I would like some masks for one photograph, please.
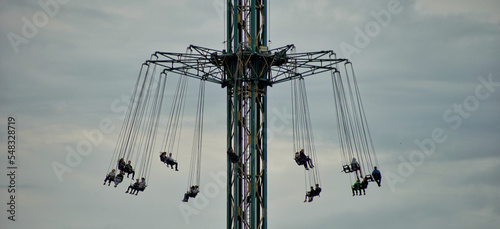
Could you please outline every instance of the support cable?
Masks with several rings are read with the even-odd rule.
[[[202,143],[203,127],[204,105],[205,99],[205,80],[201,80],[200,82],[198,99],[196,112],[194,133],[193,140],[191,158],[187,190],[189,191],[191,186],[200,186],[201,164]]]

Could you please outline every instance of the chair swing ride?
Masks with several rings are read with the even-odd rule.
[[[188,77],[182,75],[178,77],[161,147],[160,153],[154,152],[157,135],[159,120],[166,87],[167,77],[164,71],[155,79],[155,74],[157,65],[145,63],[142,67],[135,86],[125,118],[108,171],[117,171],[128,176],[132,174],[131,181],[136,177],[144,178],[148,183],[154,154],[159,154],[160,161],[172,169],[178,170],[177,157],[179,150],[185,106],[185,101],[188,83]],[[365,179],[369,182],[377,181],[371,173],[364,174],[378,164],[368,126],[353,68],[351,62],[343,61],[345,75],[335,69],[331,74],[334,102],[336,113],[337,128],[342,164],[342,172],[349,174],[356,180]],[[306,173],[305,177],[306,197],[310,201],[321,192],[321,184],[307,97],[305,81],[303,77],[291,80],[292,122],[294,159],[298,166],[304,166]],[[205,88],[206,78],[200,81],[195,123],[188,183],[188,192],[193,191],[194,187],[199,188],[200,180]],[[107,182],[114,182],[116,187],[123,179],[123,175],[116,179],[116,174],[106,175]],[[232,163],[238,163],[238,157],[231,148],[228,152],[228,157]]]
[[[333,51],[323,51],[296,53],[294,44],[272,49],[268,48],[267,25],[268,9],[266,0],[228,0],[226,4],[227,46],[223,51],[190,45],[184,53],[156,52],[141,66],[124,121],[107,172],[106,181],[115,183],[115,187],[125,179],[123,174],[132,175],[130,188],[133,194],[144,191],[148,185],[153,161],[157,160],[174,170],[183,169],[184,162],[177,161],[181,136],[188,79],[195,79],[200,81],[187,188],[183,201],[196,197],[199,192],[200,183],[205,92],[205,82],[218,84],[227,90],[227,216],[227,228],[267,228],[267,87],[291,81],[293,148],[295,163],[304,167],[306,194],[305,202],[310,202],[321,193],[321,182],[305,82],[306,77],[329,72],[331,76],[340,152],[343,172],[357,181],[352,187],[353,193],[366,189],[367,183],[375,181],[380,185],[380,174],[374,165],[378,164],[352,64],[349,60],[338,58]],[[176,79],[176,89],[173,96],[163,138],[159,140],[158,136],[161,111],[167,84]],[[161,141],[161,150],[156,149],[157,141]],[[361,178],[364,184],[358,184]]]

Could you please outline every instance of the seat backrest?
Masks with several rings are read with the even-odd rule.
[[[345,173],[349,173],[352,172],[352,171],[349,165],[343,165],[343,170]]]

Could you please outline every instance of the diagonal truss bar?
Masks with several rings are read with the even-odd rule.
[[[333,51],[329,50],[330,51],[324,51],[301,53],[288,54],[286,57],[286,61],[284,64],[276,66],[272,68],[272,72],[271,81],[275,84],[287,81],[292,80],[298,77],[305,77],[326,72],[332,71],[336,71],[336,65],[342,62],[347,62],[347,59],[337,59],[336,55]]]

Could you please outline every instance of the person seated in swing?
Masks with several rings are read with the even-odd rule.
[[[357,161],[356,158],[353,158],[351,162],[351,171],[354,171],[352,172],[359,170],[360,170],[360,165]]]
[[[374,166],[374,171],[372,172],[372,176],[374,180],[375,180],[379,187],[381,187],[381,174],[379,170],[378,171],[377,166]]]
[[[306,192],[306,194],[304,202],[312,202],[314,197],[315,196],[319,196],[319,193],[320,195],[322,189],[319,187],[319,183],[318,185],[317,183],[315,189],[312,185],[310,188],[311,188],[310,191]]]
[[[299,166],[302,165],[303,165],[306,170],[309,170],[308,163],[306,162],[307,158],[303,152],[302,150],[300,153],[298,152],[295,153],[295,157],[294,158],[296,162]]]
[[[314,195],[315,191],[313,186],[311,186],[310,189],[311,190],[306,192],[304,203],[305,202],[312,202],[313,200]]]
[[[126,165],[124,158],[120,158],[122,159],[119,159],[118,164],[118,169],[122,171],[125,169],[125,165]]]
[[[126,193],[129,193],[133,195],[133,194],[137,195],[139,191],[144,191],[146,187],[145,178],[142,178],[140,182],[139,179],[136,179],[136,181],[133,185],[129,185],[128,189],[127,189]]]
[[[137,187],[133,190],[132,190],[131,194],[134,194],[134,190],[135,191],[135,195],[137,195],[139,191],[144,191],[146,187],[145,178],[143,178],[145,177],[141,178],[141,181]]]
[[[322,190],[320,186],[319,188],[319,184],[316,184],[316,186],[314,190],[314,196],[319,196],[319,194],[320,194]]]
[[[140,182],[139,179],[136,179],[136,182],[133,184],[129,185],[129,187],[127,189],[126,193],[129,193],[129,191],[133,191],[134,189],[139,187]]]
[[[188,202],[189,197],[194,198],[196,197],[199,192],[199,186],[197,185],[193,185],[195,186],[191,186],[189,191],[184,194],[184,199],[181,201],[185,202]]]
[[[123,170],[121,171],[125,171],[123,172],[127,173],[127,179],[131,173],[132,175],[132,179],[134,179],[135,173],[135,172],[131,164],[131,163],[130,159],[126,165],[125,165]]]
[[[114,183],[115,183],[114,187],[116,188],[118,184],[122,182],[124,177],[123,173],[124,174],[123,170],[122,172],[121,170],[117,176],[116,174],[116,177],[114,179]]]
[[[304,165],[305,169],[308,170],[309,170],[309,167],[312,168],[314,167],[312,163],[312,161],[309,156],[306,156],[304,152],[304,149],[301,149],[301,151],[295,153],[295,160],[298,165]]]
[[[167,163],[167,157],[166,152],[162,152],[160,155],[160,161],[164,162],[162,163]]]
[[[108,182],[108,186],[110,186],[110,183],[115,180],[115,169],[112,169],[112,171],[108,173],[104,181],[103,185],[107,184],[105,183]]]
[[[366,195],[365,190],[367,187],[369,182],[368,181],[366,177],[366,175],[363,179],[363,180],[360,184],[359,196],[360,194],[361,196],[361,191],[363,191],[363,195]]]
[[[235,163],[237,163],[239,159],[238,155],[233,151],[232,147],[230,147],[227,152],[227,156],[230,162]]]
[[[302,162],[300,160],[300,156],[299,152],[296,152],[294,158],[294,159],[298,165],[301,165]]]
[[[352,186],[352,190],[353,196],[358,195],[358,190],[359,192],[359,196],[361,193],[360,189],[361,185],[360,181],[358,178],[355,183]]]
[[[167,155],[165,161],[166,161],[165,163],[167,164],[167,168],[169,164],[170,165],[172,170],[173,169],[175,164],[175,171],[178,171],[178,163],[173,159],[172,154],[173,153],[169,153],[168,157]]]

